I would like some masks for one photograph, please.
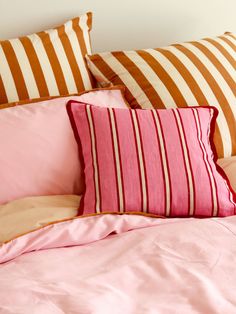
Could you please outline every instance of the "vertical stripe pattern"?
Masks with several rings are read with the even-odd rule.
[[[203,142],[202,137],[201,123],[199,117],[198,110],[197,110],[194,108],[192,108],[196,125],[198,138],[199,143],[203,154],[203,158],[209,178],[211,190],[212,200],[212,208],[213,216],[216,216],[218,212],[218,202],[217,189],[214,178],[214,175],[209,161],[208,158],[205,146]]]
[[[91,142],[92,154],[93,162],[92,160],[94,175],[95,194],[96,196],[95,205],[95,209],[96,213],[99,213],[101,211],[100,192],[99,180],[98,161],[96,145],[96,139],[95,128],[91,110],[91,107],[87,105],[86,109],[89,126]]]
[[[92,16],[90,12],[78,18],[76,18],[56,28],[23,37],[23,38],[0,41],[0,104],[29,99],[51,96],[56,96],[77,93],[93,87],[92,80],[88,70],[84,58],[87,53],[91,52],[89,33],[91,29]]]
[[[215,106],[219,112],[214,138],[217,153],[219,157],[226,157],[236,155],[236,43],[236,39],[233,34],[227,33],[225,35],[214,38],[207,38],[198,41],[173,45],[167,47],[155,49],[149,49],[134,51],[127,51],[107,52],[94,55],[88,57],[88,64],[97,81],[104,86],[112,84],[123,83],[127,88],[127,98],[130,103],[132,108],[157,108],[155,109],[195,106]]]
[[[124,212],[124,201],[122,176],[121,165],[120,154],[120,150],[119,146],[118,139],[117,127],[115,121],[115,112],[113,108],[108,108],[107,111],[108,109],[110,119],[112,136],[112,141],[114,149],[115,165],[115,170],[117,182],[118,192],[118,198],[119,210],[120,212]]]
[[[172,110],[173,114],[174,114],[180,139],[180,141],[183,153],[184,163],[186,171],[188,185],[189,197],[189,215],[193,217],[194,211],[194,188],[193,175],[190,162],[187,144],[186,141],[186,136],[181,119],[181,117],[178,110]]]
[[[171,197],[171,192],[170,181],[168,165],[166,148],[164,140],[164,135],[161,127],[160,120],[157,110],[152,110],[153,119],[154,121],[157,138],[159,145],[160,152],[162,164],[163,173],[164,177],[165,189],[165,202],[166,206],[165,209],[165,213],[167,217],[170,216],[171,206],[171,201],[170,203]]]
[[[159,215],[170,217],[205,217],[234,215],[235,207],[235,194],[228,185],[225,179],[220,173],[215,163],[215,157],[211,148],[212,132],[217,114],[213,107],[161,110],[153,109],[149,110],[131,109],[105,108],[75,103],[69,103],[69,109],[77,125],[77,131],[84,154],[86,187],[92,192],[94,186],[95,193],[85,193],[84,201],[81,210],[84,214],[103,213],[137,213]]]
[[[142,207],[141,207],[143,212],[147,212],[147,204],[148,202],[147,197],[148,199],[147,190],[147,184],[145,172],[144,157],[144,155],[142,145],[140,128],[138,124],[138,120],[137,113],[135,110],[130,110],[133,128],[135,141],[136,145],[137,155],[139,167],[140,175],[141,189],[142,195],[141,200],[142,198]]]

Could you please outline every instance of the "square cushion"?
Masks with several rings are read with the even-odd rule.
[[[134,51],[126,51],[106,52],[88,56],[88,64],[93,74],[97,80],[102,86],[106,86],[116,84],[124,84],[127,88],[126,97],[132,108],[157,108],[155,109],[195,106],[213,106],[217,108],[219,112],[214,139],[218,155],[218,157],[228,157],[236,154],[236,38],[234,34],[226,33],[225,35],[213,38],[206,38],[202,40],[178,44],[156,49],[146,49]]]
[[[137,213],[169,217],[205,217],[234,215],[236,206],[235,201],[235,194],[231,188],[223,171],[215,162],[216,156],[213,151],[213,134],[217,112],[214,107],[202,108],[188,108],[164,110],[154,110],[101,108],[84,104],[77,104],[70,100],[68,106],[68,111],[78,143],[82,148],[84,167],[86,191],[80,205],[80,214],[121,213]]]
[[[35,98],[50,96],[64,95],[76,93],[92,88],[93,84],[84,59],[85,54],[91,52],[89,33],[91,29],[92,21],[92,14],[88,13],[73,19],[58,27],[33,34],[24,37],[0,41],[0,104]]]
[[[77,145],[71,127],[66,110],[66,103],[72,99],[94,103],[101,106],[126,107],[127,105],[123,97],[123,88],[116,87],[111,89],[95,90],[74,96],[61,97],[18,106],[11,107],[0,110],[0,205],[16,199],[29,196],[73,194],[81,194],[84,189],[84,180],[81,172],[81,168]]]

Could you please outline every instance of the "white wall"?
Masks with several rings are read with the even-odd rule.
[[[236,32],[236,0],[6,0],[5,0],[0,0],[0,39],[10,38],[42,30],[59,24],[70,18],[78,15],[87,11],[92,11],[94,14],[94,22],[92,34],[93,51],[155,47],[168,44],[179,41],[197,39],[205,36],[222,34],[226,31],[232,31]]]

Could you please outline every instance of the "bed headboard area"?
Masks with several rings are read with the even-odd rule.
[[[42,0],[38,1],[26,0],[0,0],[0,38],[5,39],[17,37],[46,29],[60,24],[68,19],[89,11],[93,12],[93,18],[92,45],[94,53],[109,50],[128,49],[132,49],[163,46],[175,42],[192,40],[207,36],[213,36],[222,34],[226,31],[230,31],[235,32],[236,28],[235,10],[236,6],[235,0],[190,0],[181,0],[177,1],[173,0],[147,0],[143,1],[131,0],[110,1],[108,0],[88,0],[84,1],[72,0]]]

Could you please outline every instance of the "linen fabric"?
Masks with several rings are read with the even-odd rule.
[[[0,205],[0,245],[5,242],[9,241],[29,232],[31,232],[46,225],[74,217],[77,215],[79,202],[80,202],[80,196],[74,195],[56,195],[52,196],[38,196],[22,198],[8,203],[4,205]]]
[[[201,219],[157,219],[134,215],[104,215],[93,217],[81,218],[48,226],[7,243],[0,247],[0,307],[3,313],[18,313],[31,314],[32,310],[37,313],[53,314],[64,313],[124,314],[143,313],[218,313],[234,314],[236,310],[235,301],[235,286],[236,276],[235,272],[236,254],[235,244],[236,222],[236,217]]]
[[[63,97],[32,103],[21,105],[10,104],[10,107],[0,110],[0,205],[23,197],[49,195],[80,194],[84,191],[84,182],[77,145],[73,133],[66,111],[66,103],[70,100],[74,99],[80,101],[84,101],[102,106],[124,107],[128,106],[123,97],[123,88],[117,87],[110,89],[93,90],[80,95]]]
[[[0,104],[41,97],[72,94],[80,92],[93,87],[93,83],[84,59],[84,55],[91,52],[89,33],[92,25],[92,14],[88,13],[73,19],[58,27],[19,38],[1,41],[0,42]]]
[[[236,38],[234,34],[226,33],[225,35],[213,38],[206,38],[202,40],[178,44],[156,49],[146,49],[134,51],[126,51],[106,52],[93,55],[87,58],[89,67],[96,79],[102,86],[106,86],[116,84],[124,84],[127,88],[126,97],[132,107],[151,108],[169,108],[195,106],[215,106],[219,112],[214,138],[214,140],[219,158],[236,155]]]
[[[227,179],[222,169],[215,163],[216,157],[212,150],[212,138],[217,112],[215,108],[191,108],[164,110],[154,110],[100,108],[70,101],[67,108],[76,137],[83,153],[86,190],[80,205],[80,214],[105,213],[109,212],[118,213],[130,213],[134,212],[171,217],[187,217],[192,216],[199,217],[222,216],[235,215],[235,194],[228,184]]]

